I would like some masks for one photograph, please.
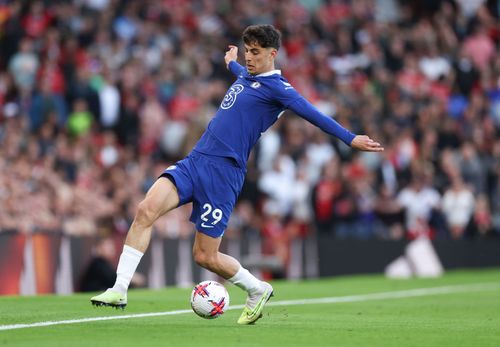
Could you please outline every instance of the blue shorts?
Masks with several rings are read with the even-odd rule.
[[[237,165],[236,161],[230,158],[212,156],[193,151],[187,157],[166,169],[160,177],[167,177],[175,184],[180,198],[179,206],[193,201],[193,208],[190,221],[194,223],[198,231],[215,238],[221,237],[225,230],[231,213],[242,188],[246,171]]]

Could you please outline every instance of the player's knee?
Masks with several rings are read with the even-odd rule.
[[[135,217],[136,222],[142,224],[140,225],[148,226],[154,223],[156,214],[153,208],[150,203],[146,200],[142,200],[139,204],[137,209],[136,218]]]
[[[200,266],[207,269],[211,270],[216,268],[217,266],[217,256],[201,250],[194,250],[193,254],[195,262]]]

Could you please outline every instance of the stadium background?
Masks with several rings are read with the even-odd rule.
[[[149,1],[77,0],[73,1],[0,1],[0,273],[2,294],[65,293],[82,288],[82,273],[93,255],[105,254],[113,264],[138,202],[161,171],[188,153],[216,110],[232,78],[224,67],[223,56],[228,44],[239,43],[242,30],[249,24],[272,23],[284,33],[277,66],[296,88],[325,113],[356,133],[367,133],[386,147],[383,155],[356,153],[289,112],[263,137],[250,157],[246,184],[230,222],[224,247],[232,254],[240,254],[246,263],[264,270],[263,276],[296,278],[321,276],[323,267],[340,266],[339,272],[374,271],[368,252],[396,256],[406,242],[422,234],[433,239],[444,259],[467,259],[448,263],[455,266],[500,265],[500,57],[498,50],[500,34],[498,1],[367,1]],[[155,224],[155,239],[141,267],[146,277],[137,284],[158,287],[168,284],[184,284],[209,275],[191,265],[189,251],[194,229],[188,221],[189,205],[167,215]],[[343,250],[344,258],[332,260],[337,252],[325,250],[325,244]],[[360,268],[348,269],[351,261],[361,262]]]

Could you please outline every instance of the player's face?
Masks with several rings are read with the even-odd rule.
[[[248,73],[254,75],[274,70],[274,59],[278,51],[274,48],[265,48],[261,47],[258,43],[253,43],[249,45],[245,44],[245,61]]]

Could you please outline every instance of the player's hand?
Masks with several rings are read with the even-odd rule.
[[[231,61],[235,61],[237,60],[238,52],[238,47],[233,45],[228,45],[229,49],[227,52],[226,50],[225,57],[224,57],[227,67]]]
[[[352,140],[351,145],[351,147],[358,150],[372,152],[379,152],[384,151],[384,149],[381,145],[381,144],[371,139],[369,136],[365,135],[358,135]]]

